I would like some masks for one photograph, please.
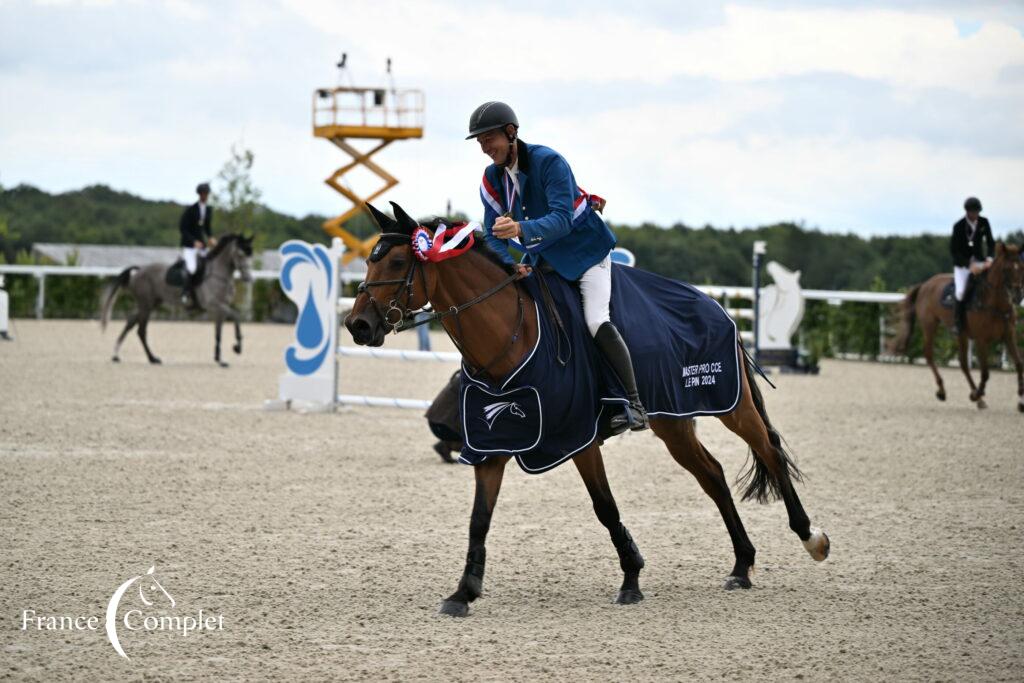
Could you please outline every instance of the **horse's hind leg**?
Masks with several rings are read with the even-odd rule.
[[[587,449],[575,456],[573,460],[591,497],[595,512],[599,520],[608,530],[619,557],[620,567],[624,573],[624,579],[616,599],[617,604],[635,604],[644,598],[639,586],[639,573],[644,565],[644,560],[626,527],[621,522],[619,512],[608,483],[599,447],[593,444]]]
[[[148,315],[140,317],[138,324],[138,335],[148,358],[149,362],[153,364],[161,364],[161,359],[155,356],[151,351],[148,345],[147,337],[148,319]]]
[[[706,494],[714,501],[720,512],[733,544],[735,559],[735,566],[725,581],[724,589],[750,588],[755,558],[755,550],[742,524],[721,465],[701,444],[696,434],[694,420],[666,419],[651,419],[651,426],[655,433],[666,445],[675,460],[695,477]]]
[[[467,616],[469,609],[469,603],[481,596],[486,557],[485,542],[492,515],[501,486],[504,470],[509,458],[508,456],[493,456],[474,467],[476,484],[474,503],[470,522],[469,545],[464,571],[456,591],[442,602],[440,614],[452,616]]]
[[[822,530],[812,527],[793,485],[793,479],[800,479],[800,473],[785,451],[779,434],[770,424],[759,391],[753,382],[748,365],[747,372],[742,374],[742,393],[739,406],[732,413],[719,417],[725,426],[738,435],[751,447],[753,460],[749,474],[750,482],[743,496],[744,501],[753,498],[764,503],[781,496],[786,506],[790,527],[798,536],[811,557],[817,561],[826,559],[830,551],[830,540]]]
[[[938,387],[936,394],[936,398],[941,401],[946,401],[946,394],[943,381],[934,360],[934,338],[937,327],[937,320],[931,320],[927,324],[922,323],[924,354],[926,362],[932,371]]]
[[[125,327],[119,335],[115,343],[112,358],[112,362],[120,362],[119,351],[124,339],[135,325],[137,324],[139,316],[136,312],[127,319]]]

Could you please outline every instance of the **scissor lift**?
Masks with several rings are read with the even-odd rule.
[[[347,234],[341,226],[362,210],[363,204],[376,198],[397,184],[398,180],[370,158],[396,140],[423,138],[424,93],[419,90],[397,90],[384,88],[337,87],[317,90],[313,96],[313,136],[327,139],[352,158],[351,162],[339,167],[325,182],[352,202],[353,206],[339,216],[325,221],[323,228],[330,235],[344,238]],[[360,196],[348,186],[341,184],[343,176],[360,165],[383,179],[384,185],[365,197]],[[364,153],[349,143],[349,139],[376,140],[377,144]]]

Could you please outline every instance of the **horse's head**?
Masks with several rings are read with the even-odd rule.
[[[252,282],[253,278],[251,270],[251,261],[253,253],[252,247],[254,235],[247,236],[239,234],[235,242],[231,254],[232,264],[240,273],[242,281],[247,282]]]
[[[248,237],[237,233],[230,233],[221,238],[207,256],[209,261],[218,264],[219,268],[226,270],[228,275],[237,270],[244,282],[252,282],[251,264],[253,236]]]
[[[1024,264],[1021,247],[1017,245],[1007,244],[1000,241],[996,245],[992,268],[1000,279],[1010,295],[1013,304],[1020,304],[1024,298]]]
[[[389,329],[397,329],[407,315],[426,306],[428,302],[422,265],[412,253],[412,233],[419,225],[399,206],[392,201],[396,219],[392,219],[367,203],[366,207],[381,230],[381,234],[367,261],[366,280],[360,284],[355,302],[345,324],[357,345],[381,346]]]

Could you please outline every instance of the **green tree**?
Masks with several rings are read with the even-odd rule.
[[[218,189],[214,193],[214,200],[220,210],[218,220],[220,224],[218,231],[224,233],[241,233],[255,230],[255,218],[261,209],[259,202],[262,193],[254,184],[251,173],[254,162],[254,154],[251,150],[239,148],[232,144],[229,158],[219,172],[217,178]]]

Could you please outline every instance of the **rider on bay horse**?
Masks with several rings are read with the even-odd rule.
[[[972,289],[970,276],[979,274],[992,263],[995,248],[994,241],[988,220],[980,215],[982,208],[980,201],[974,197],[969,197],[964,204],[966,215],[954,224],[950,244],[950,249],[954,265],[954,282],[956,303],[955,320],[958,332],[963,332],[966,328],[966,316],[967,300]]]
[[[597,345],[626,390],[629,402],[623,414],[613,418],[611,425],[614,431],[647,429],[648,423],[646,412],[639,398],[629,350],[610,317],[611,275],[611,253],[617,239],[595,210],[603,207],[603,201],[579,189],[569,166],[563,157],[548,147],[525,143],[517,137],[519,123],[514,111],[504,102],[483,103],[470,115],[468,139],[477,139],[482,151],[494,161],[485,169],[480,191],[485,213],[485,240],[507,263],[512,264],[524,275],[542,260],[567,280],[579,282],[586,324]],[[508,240],[516,240],[518,249],[525,253],[524,263],[516,264],[508,249]]]

